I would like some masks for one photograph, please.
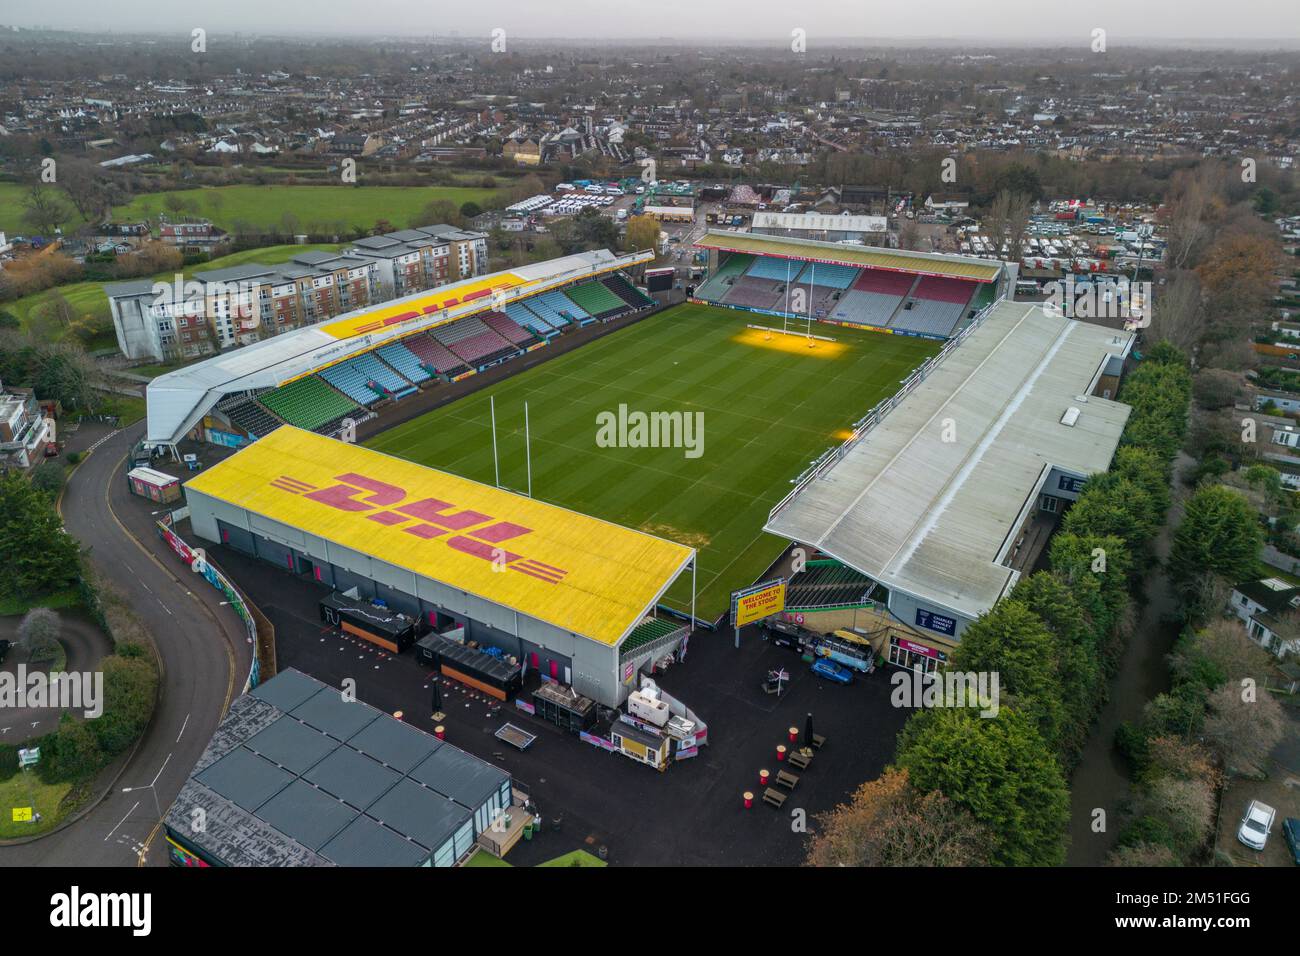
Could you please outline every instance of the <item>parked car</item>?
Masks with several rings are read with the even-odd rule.
[[[842,684],[848,684],[852,682],[853,676],[852,671],[826,658],[818,658],[812,665],[811,669],[814,674],[825,679]]]
[[[1300,866],[1300,818],[1291,817],[1285,819],[1282,825],[1282,833],[1295,865]]]
[[[1248,806],[1241,822],[1237,835],[1240,842],[1255,850],[1263,851],[1277,812],[1272,807],[1253,799]]]

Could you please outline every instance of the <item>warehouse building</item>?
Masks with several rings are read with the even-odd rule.
[[[947,659],[967,625],[989,609],[1038,563],[1061,514],[1078,496],[1087,477],[1109,468],[1130,409],[1103,395],[1113,391],[1115,366],[1131,348],[1132,335],[1048,314],[1041,306],[1002,301],[951,341],[894,397],[856,425],[852,438],[819,461],[770,515],[766,530],[820,552],[875,582],[875,589],[854,602],[860,609],[870,601],[889,644],[876,649],[895,664],[932,670]],[[857,624],[871,628],[861,613]]]
[[[833,215],[810,212],[800,213],[769,211],[759,211],[754,214],[750,233],[838,243],[845,242],[876,246],[884,245],[888,234],[888,220],[882,216],[848,215]]]
[[[512,806],[512,779],[506,772],[290,668],[235,701],[164,819],[171,860],[177,866],[451,866],[465,858],[496,818]]]
[[[198,536],[260,558],[286,571],[412,616],[429,629],[495,649],[607,706],[618,706],[633,688],[636,672],[682,635],[655,615],[659,600],[689,567],[694,594],[695,549],[534,499],[285,425],[190,480],[185,487],[193,531]]]

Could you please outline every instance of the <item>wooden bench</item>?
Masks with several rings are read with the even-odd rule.
[[[787,762],[798,769],[805,770],[811,762],[812,757],[799,751],[791,752],[787,757]]]
[[[763,797],[764,802],[780,809],[788,797],[784,794],[772,788],[767,788]]]
[[[780,786],[792,791],[799,781],[799,776],[783,770],[778,772],[775,782]]]
[[[822,746],[826,743],[826,736],[814,733],[811,738],[811,744],[814,749],[820,750]]]

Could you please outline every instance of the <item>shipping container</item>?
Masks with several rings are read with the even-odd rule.
[[[520,692],[522,685],[521,667],[501,656],[464,645],[448,639],[439,634],[429,634],[416,643],[416,653],[419,660],[435,668],[443,675],[479,690],[499,700],[509,700]]]
[[[571,733],[578,734],[594,726],[597,720],[597,709],[594,701],[576,693],[570,686],[546,681],[533,692],[532,699],[536,715]]]
[[[169,503],[179,500],[181,496],[180,480],[164,473],[145,467],[134,467],[127,475],[129,489],[132,493],[159,503]]]
[[[418,635],[418,623],[415,619],[383,607],[351,598],[336,592],[322,599],[319,606],[321,621],[340,628],[344,632],[360,638],[394,653],[401,653],[413,643]]]

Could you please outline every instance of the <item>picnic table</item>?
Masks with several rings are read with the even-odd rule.
[[[807,769],[813,758],[813,751],[809,748],[805,747],[790,753],[787,757],[787,762],[791,765],[801,770]]]

